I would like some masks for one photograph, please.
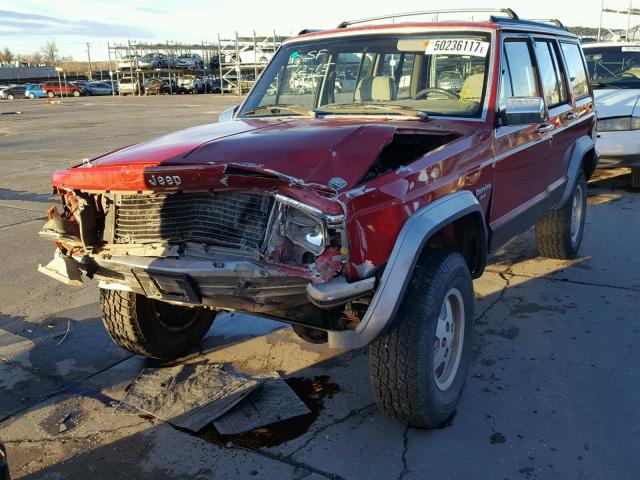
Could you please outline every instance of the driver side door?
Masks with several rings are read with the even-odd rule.
[[[546,208],[549,192],[550,175],[548,162],[550,157],[553,125],[547,122],[529,125],[500,125],[495,129],[494,144],[494,168],[495,172],[494,189],[490,217],[490,225],[493,232],[493,245],[499,245],[531,226],[538,218],[541,211]],[[508,97],[542,97],[540,82],[532,43],[528,36],[513,35],[504,39],[500,67],[500,90],[498,104],[499,111],[504,111]]]

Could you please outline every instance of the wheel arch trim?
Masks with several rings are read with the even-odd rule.
[[[589,170],[593,173],[598,163],[598,154],[595,148],[595,142],[591,137],[584,135],[575,142],[567,172],[567,181],[564,193],[558,204],[555,207],[556,209],[565,204],[574,191],[576,183],[584,166],[583,163],[585,158],[593,150],[593,160]]]
[[[476,213],[481,216],[483,225],[485,252],[486,248],[487,231],[482,208],[475,196],[470,191],[464,190],[449,194],[427,205],[409,217],[400,232],[367,312],[355,330],[339,331],[328,331],[329,346],[333,348],[352,349],[366,346],[376,338],[393,320],[403,299],[417,261],[429,239],[445,226],[469,214]]]

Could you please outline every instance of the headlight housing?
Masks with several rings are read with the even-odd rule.
[[[627,131],[640,129],[640,117],[630,116],[623,117],[614,117],[597,120],[597,131]]]
[[[306,213],[294,207],[288,207],[285,214],[284,231],[286,237],[296,244],[316,255],[320,255],[324,250],[326,246],[327,234],[324,222],[320,219]]]

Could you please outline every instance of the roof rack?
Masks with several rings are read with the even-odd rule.
[[[555,18],[551,19],[526,19],[534,22],[545,23],[550,23],[562,28],[566,28],[562,22],[558,19]]]
[[[471,8],[467,9],[448,9],[430,10],[384,15],[380,16],[341,22],[336,28],[345,28],[351,25],[366,23],[373,21],[398,18],[403,17],[424,15],[433,14],[462,13],[501,13],[514,20],[519,20],[518,16],[512,9],[508,8],[497,9],[495,8]]]

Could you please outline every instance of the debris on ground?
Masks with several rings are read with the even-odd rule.
[[[145,368],[131,386],[116,411],[122,413],[137,413],[142,412],[179,427],[197,432],[212,423],[218,432],[223,435],[237,435],[254,429],[311,413],[306,404],[302,401],[285,381],[279,377],[253,378],[227,371],[219,364],[187,364],[175,366],[155,368]]]
[[[145,368],[132,385],[116,411],[130,413],[136,409],[179,427],[197,432],[217,418],[224,414],[251,392],[261,385],[262,380],[252,379],[223,370],[220,364],[189,364],[162,368]]]
[[[283,379],[277,378],[270,378],[265,380],[261,387],[255,391],[230,411],[212,422],[218,432],[223,435],[235,435],[249,431],[259,427],[275,423],[311,413],[311,411],[307,406],[295,393]]]
[[[73,414],[69,413],[65,415],[58,421],[58,433],[61,434],[74,427],[76,425],[75,424],[72,420],[72,415]]]

